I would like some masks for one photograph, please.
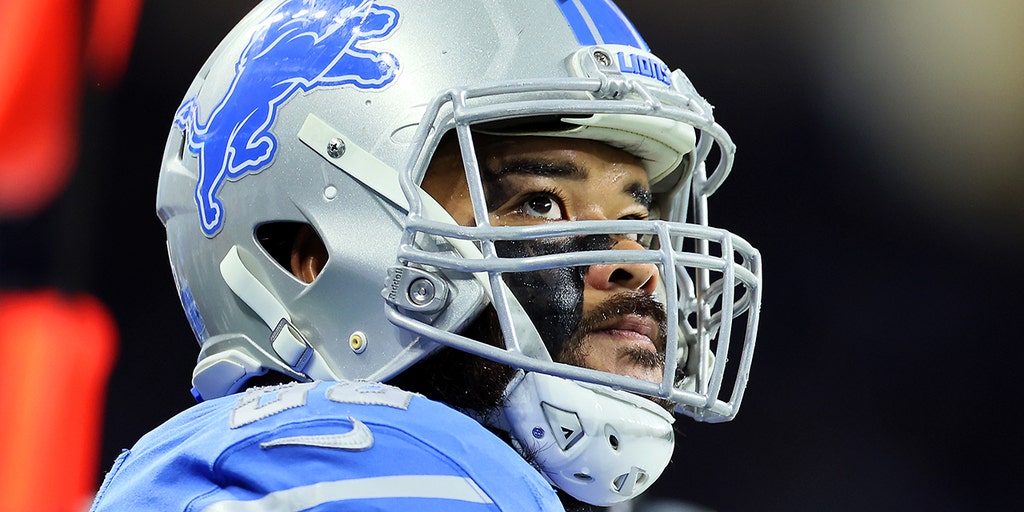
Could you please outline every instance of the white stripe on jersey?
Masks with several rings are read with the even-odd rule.
[[[403,475],[399,476],[376,477],[325,482],[273,492],[259,499],[222,501],[204,508],[202,512],[296,512],[334,501],[381,498],[437,498],[486,504],[493,502],[470,478],[439,475]]]

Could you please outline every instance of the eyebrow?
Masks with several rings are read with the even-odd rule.
[[[510,176],[527,176],[563,178],[575,181],[581,181],[587,178],[587,172],[572,163],[524,158],[518,158],[506,161],[496,168],[484,166],[483,170],[489,179],[485,178],[483,182],[487,199],[487,205],[488,211],[493,211],[505,204],[517,191],[512,189],[502,178]]]
[[[633,182],[625,187],[624,191],[631,196],[640,205],[649,210],[653,202],[653,195],[650,189],[642,184],[637,182]]]
[[[587,178],[587,173],[581,168],[570,162],[562,162],[545,160],[523,159],[516,159],[505,162],[500,169],[487,171],[498,177],[502,177],[510,175],[526,175],[544,177],[556,177],[581,181]]]

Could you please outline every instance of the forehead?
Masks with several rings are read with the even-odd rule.
[[[562,177],[579,179],[594,178],[601,174],[611,173],[628,176],[632,179],[646,184],[648,180],[646,172],[639,158],[623,150],[615,148],[604,143],[590,140],[558,137],[510,136],[498,136],[480,135],[474,137],[478,158],[485,175],[500,172],[508,163],[520,161],[542,163],[563,164],[578,171],[578,175]]]

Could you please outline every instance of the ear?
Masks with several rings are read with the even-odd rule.
[[[327,249],[320,238],[310,225],[303,225],[297,232],[291,249],[290,262],[291,271],[294,275],[307,284],[312,283],[322,270],[328,259]]]

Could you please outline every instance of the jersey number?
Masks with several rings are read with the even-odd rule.
[[[309,391],[318,386],[318,382],[283,385],[278,387],[249,390],[239,400],[230,416],[230,427],[234,429],[274,415],[288,409],[304,406],[307,402],[307,395]],[[327,388],[325,396],[331,401],[339,403],[371,405],[379,405],[402,409],[406,409],[412,397],[411,393],[392,386],[378,383],[345,381],[334,384]]]

